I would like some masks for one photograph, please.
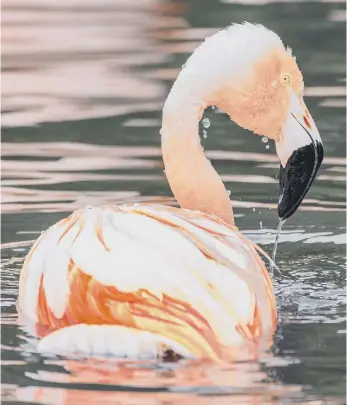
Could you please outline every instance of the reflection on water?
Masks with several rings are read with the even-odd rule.
[[[149,199],[140,196],[140,187],[155,182],[165,187],[166,180],[163,171],[160,147],[142,147],[106,146],[71,143],[22,143],[3,143],[2,184],[3,212],[21,212],[37,210],[39,207],[43,210],[70,211],[85,205],[116,203],[127,200],[146,201]],[[259,189],[265,185],[278,184],[273,172],[270,176],[265,174],[257,175],[259,167],[266,168],[261,162],[278,162],[275,154],[234,152],[221,152],[212,150],[206,152],[207,157],[215,161],[220,161],[231,166],[237,162],[247,162],[255,168],[250,173],[234,174],[225,173],[220,175],[225,183],[248,183]],[[346,177],[340,174],[345,172],[345,159],[332,157],[325,160],[324,165],[328,165],[329,175],[323,174],[317,176],[317,181],[331,180],[337,182],[345,182]],[[345,208],[345,202],[305,199],[301,210],[337,211],[342,212]],[[234,207],[249,207],[276,208],[276,203],[249,201],[233,201]],[[97,185],[101,181],[115,184],[115,189],[111,192],[94,190],[94,181]],[[59,191],[66,183],[80,183],[77,189]],[[124,191],[124,183],[133,184],[132,190]],[[83,188],[82,182],[88,182]],[[41,186],[34,190],[33,186]]]
[[[343,0],[305,1],[287,1],[222,0],[218,3],[205,0],[174,1],[168,0],[104,0],[96,2],[89,0],[4,0],[2,6],[2,121],[2,290],[2,399],[19,403],[56,404],[174,404],[184,401],[195,404],[340,404],[344,403],[345,347],[345,172],[345,6]],[[205,38],[224,25],[244,20],[260,22],[279,33],[286,43],[293,48],[305,77],[307,103],[323,138],[326,156],[316,181],[297,214],[286,223],[280,237],[277,260],[281,273],[273,276],[281,321],[270,353],[257,353],[255,359],[222,366],[192,362],[134,363],[101,358],[59,358],[36,354],[33,338],[18,325],[15,305],[20,269],[31,242],[45,229],[72,210],[86,205],[117,204],[129,201],[153,201],[165,204],[175,204],[164,176],[159,141],[161,110],[166,94],[188,55]],[[230,191],[238,225],[247,236],[271,253],[277,226],[277,183],[278,161],[273,143],[264,144],[233,124],[218,110],[209,109],[204,114],[212,123],[202,140],[206,153]]]

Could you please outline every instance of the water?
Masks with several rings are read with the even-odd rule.
[[[136,2],[107,0],[91,1],[4,0],[2,6],[2,92],[2,177],[2,243],[17,243],[2,250],[2,321],[2,398],[4,403],[47,404],[173,404],[183,402],[198,404],[341,404],[345,402],[345,231],[345,5],[343,1],[252,2],[224,0],[218,3],[205,0],[182,2],[151,0]],[[102,358],[59,358],[38,355],[32,337],[18,325],[15,305],[18,289],[18,277],[28,246],[20,243],[37,238],[43,230],[76,208],[111,203],[151,201],[174,204],[163,170],[159,134],[162,105],[173,81],[188,55],[206,37],[231,21],[258,21],[278,32],[286,43],[292,47],[305,77],[306,101],[320,131],[325,149],[325,161],[301,208],[282,230],[276,261],[282,273],[273,275],[280,322],[271,353],[259,353],[259,361],[241,362],[222,367],[196,363],[131,363]],[[267,150],[262,141],[236,126],[216,108],[209,108],[203,116],[213,123],[202,141],[207,155],[230,191],[238,228],[270,254],[276,234],[277,222],[277,176],[279,165],[272,142]]]
[[[272,260],[272,262],[270,266],[270,272],[273,277],[273,271],[275,263],[277,250],[279,240],[281,231],[284,224],[285,224],[286,220],[279,220],[276,236],[274,244],[271,258]]]
[[[209,119],[208,118],[204,118],[202,121],[202,126],[203,124],[204,128],[209,128],[211,124]]]

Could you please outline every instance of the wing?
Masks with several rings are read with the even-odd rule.
[[[218,219],[202,213],[162,206],[136,205],[92,207],[77,211],[47,230],[38,240],[29,252],[21,274],[19,304],[22,314],[40,325],[49,326],[47,330],[37,329],[41,336],[49,331],[76,324],[99,325],[118,325],[136,331],[144,331],[159,335],[177,343],[195,356],[215,358],[223,357],[226,349],[245,341],[258,341],[266,330],[272,332],[276,322],[276,312],[272,286],[268,273],[253,244],[249,241],[235,228],[230,227]]]

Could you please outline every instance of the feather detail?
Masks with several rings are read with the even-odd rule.
[[[90,207],[76,212],[47,230],[34,245],[26,258],[20,280],[19,306],[24,318],[35,323],[38,336],[49,342],[45,347],[56,346],[59,330],[82,324],[103,327],[117,326],[130,331],[152,334],[173,343],[169,349],[173,351],[177,345],[192,356],[217,360],[232,357],[232,348],[245,342],[258,343],[266,331],[271,335],[276,323],[276,309],[271,280],[254,244],[246,239],[237,229],[210,215],[164,206],[130,204],[118,207],[106,206],[98,208]],[[78,331],[84,328],[76,328],[72,334],[74,341],[80,336]],[[74,347],[82,350],[86,345],[76,343]],[[91,332],[93,336],[99,336],[99,332]],[[117,328],[107,330],[116,333]]]

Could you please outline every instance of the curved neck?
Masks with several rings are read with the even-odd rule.
[[[232,208],[229,196],[221,179],[209,161],[204,155],[200,141],[199,130],[199,123],[205,107],[200,100],[195,100],[189,92],[179,91],[178,82],[173,87],[163,109],[163,118],[161,134],[162,138],[162,150],[166,176],[175,197],[182,208],[200,211],[217,216],[229,224],[234,226],[234,220]]]

